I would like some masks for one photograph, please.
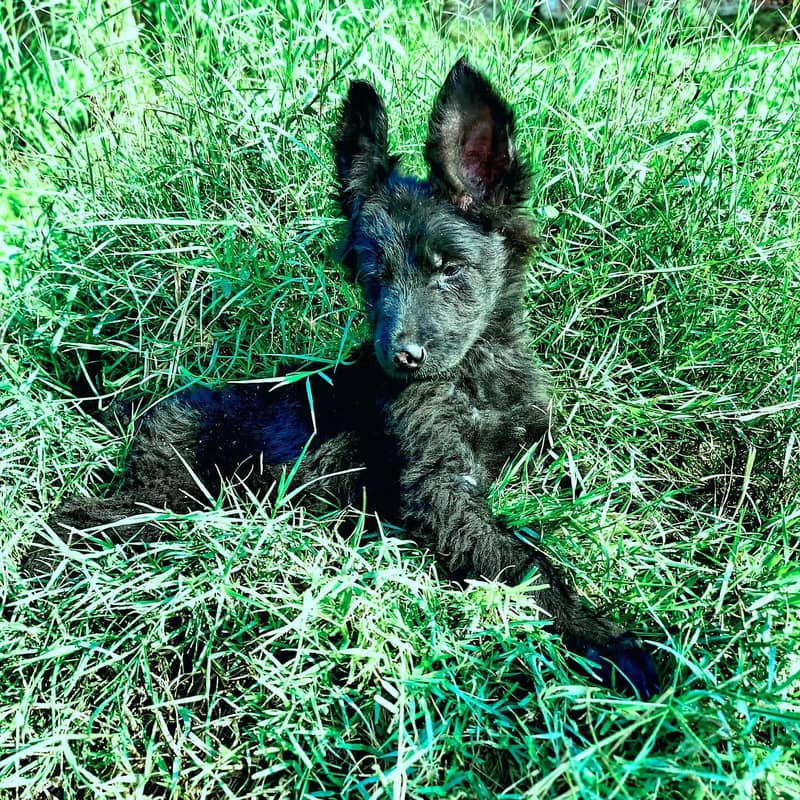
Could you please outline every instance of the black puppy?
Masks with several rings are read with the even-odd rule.
[[[425,181],[399,174],[399,159],[387,150],[387,117],[383,103],[369,83],[353,82],[345,101],[334,143],[340,203],[349,224],[343,259],[362,288],[374,334],[372,343],[357,350],[352,364],[338,368],[332,376],[275,387],[263,384],[232,386],[219,391],[192,388],[157,406],[140,419],[118,492],[109,498],[68,500],[50,520],[55,531],[92,528],[140,514],[149,507],[184,511],[198,506],[199,482],[213,492],[232,476],[262,490],[302,455],[296,480],[308,485],[308,495],[325,496],[340,504],[367,502],[384,519],[401,524],[420,545],[434,552],[453,579],[486,578],[516,583],[534,571],[550,586],[536,598],[571,651],[592,660],[602,681],[647,698],[659,689],[653,661],[634,636],[586,606],[542,554],[531,549],[489,514],[487,490],[507,460],[547,435],[548,400],[542,376],[530,362],[522,309],[525,267],[533,245],[531,221],[522,207],[528,193],[528,170],[515,149],[513,112],[481,75],[461,60],[450,72],[434,104],[425,151],[431,174]]]

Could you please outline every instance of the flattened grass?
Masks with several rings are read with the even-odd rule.
[[[793,797],[800,793],[800,636],[798,380],[800,309],[797,44],[755,41],[742,20],[731,32],[672,15],[610,25],[606,17],[557,32],[521,25],[519,7],[447,22],[434,6],[367,7],[313,3],[66,4],[17,6],[0,39],[4,166],[0,331],[0,530],[3,616],[0,625],[0,794],[10,797],[393,797],[428,798]],[[466,52],[515,103],[521,149],[531,157],[537,179],[531,207],[542,229],[542,246],[530,269],[529,323],[538,355],[551,370],[559,435],[549,454],[510,464],[491,497],[494,509],[568,569],[588,598],[649,638],[660,653],[665,692],[651,704],[622,699],[569,670],[559,641],[536,615],[530,588],[477,583],[460,592],[439,580],[433,560],[355,510],[315,518],[293,503],[292,484],[282,483],[264,500],[233,486],[196,515],[162,515],[163,541],[119,543],[99,533],[92,555],[68,552],[45,587],[21,580],[18,558],[62,495],[96,492],[120,462],[126,431],[107,430],[73,410],[66,387],[90,358],[104,360],[104,390],[156,399],[187,383],[271,376],[280,361],[331,363],[366,332],[357,297],[336,266],[329,135],[337,104],[351,76],[373,79],[387,98],[394,143],[418,168],[427,108],[448,67]]]

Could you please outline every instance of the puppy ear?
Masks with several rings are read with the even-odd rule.
[[[350,85],[348,95],[343,105],[334,141],[335,159],[337,172],[340,204],[346,216],[351,217],[364,198],[385,181],[392,167],[387,148],[387,116],[383,102],[372,85],[363,81],[353,81]]]
[[[463,210],[489,205],[519,204],[526,199],[529,183],[527,169],[518,158],[514,142],[514,115],[508,104],[498,96],[486,78],[473,68],[462,57],[451,70],[437,96],[430,119],[425,155],[431,170],[431,181],[435,191],[443,194]]]

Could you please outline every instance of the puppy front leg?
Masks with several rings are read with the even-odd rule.
[[[496,579],[511,584],[519,583],[535,570],[547,586],[536,594],[537,603],[548,616],[570,650],[596,664],[595,675],[606,685],[647,698],[660,691],[653,659],[635,637],[585,604],[571,588],[548,558],[519,539],[490,514],[486,494],[489,478],[466,439],[458,433],[462,415],[449,413],[452,407],[446,405],[444,414],[435,423],[423,404],[418,403],[396,407],[394,433],[404,465],[400,473],[400,521],[415,540],[435,553],[454,579]]]
[[[496,579],[514,585],[535,571],[547,586],[536,593],[536,600],[572,652],[596,664],[595,674],[603,684],[629,694],[635,692],[645,700],[660,691],[654,662],[637,638],[591,608],[572,590],[549,559],[523,542],[490,515],[485,495],[452,470],[453,463],[441,470],[434,470],[425,475],[406,476],[403,483],[402,523],[415,539],[435,552],[451,576],[457,579]]]

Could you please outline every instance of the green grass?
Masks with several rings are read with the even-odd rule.
[[[606,13],[575,27],[552,30],[524,24],[524,3],[488,16],[448,19],[437,4],[187,2],[6,2],[1,11],[0,366],[0,798],[127,798],[792,798],[800,794],[800,396],[800,83],[800,49],[794,41],[757,36],[746,15],[725,26],[691,10],[614,22]],[[106,390],[157,399],[187,383],[271,376],[280,361],[335,360],[367,332],[356,292],[344,282],[334,259],[339,225],[332,198],[331,126],[349,78],[371,78],[388,100],[393,144],[418,168],[428,107],[448,68],[460,54],[468,54],[516,104],[520,145],[537,176],[531,206],[543,241],[529,268],[528,321],[537,354],[551,372],[560,435],[548,456],[510,465],[491,496],[497,513],[533,534],[591,600],[656,644],[665,692],[649,704],[623,699],[568,670],[560,642],[537,617],[530,588],[476,583],[462,593],[439,580],[432,559],[352,509],[316,519],[299,507],[288,483],[257,499],[234,486],[206,512],[164,518],[164,539],[147,547],[100,541],[90,555],[70,550],[45,587],[21,579],[19,558],[62,495],[95,493],[125,452],[125,432],[107,430],[75,411],[64,388],[88,358],[104,358]]]

